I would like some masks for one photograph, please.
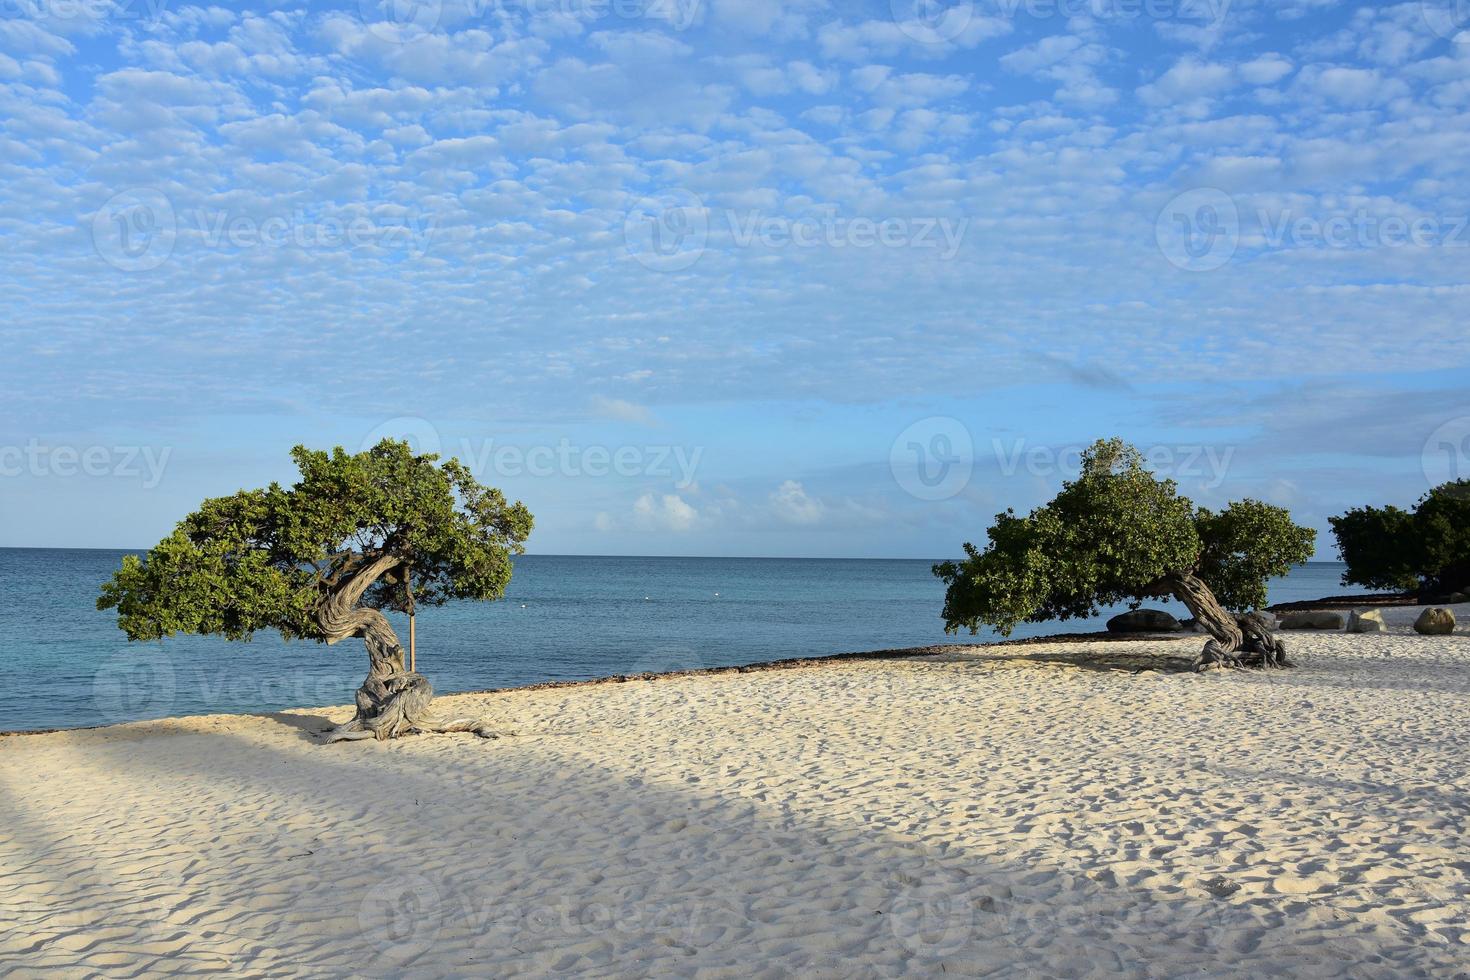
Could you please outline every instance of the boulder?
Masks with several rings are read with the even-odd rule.
[[[1253,619],[1266,629],[1273,632],[1280,628],[1277,618],[1272,613],[1261,611],[1233,613],[1236,623],[1244,628],[1248,619]],[[1181,628],[1188,632],[1203,633],[1207,632],[1197,619],[1189,618],[1181,621]]]
[[[1236,622],[1243,627],[1247,620],[1253,620],[1268,630],[1274,631],[1279,628],[1279,623],[1276,617],[1267,611],[1255,611],[1235,614]]]
[[[1449,604],[1459,604],[1470,603],[1470,594],[1462,593],[1455,593],[1450,596],[1448,600]]]
[[[1328,610],[1306,610],[1286,613],[1281,622],[1281,628],[1285,630],[1338,630],[1344,627],[1344,617],[1339,613]]]
[[[1355,610],[1351,612],[1346,630],[1350,633],[1380,633],[1387,632],[1387,625],[1383,618],[1381,611],[1375,609],[1362,612]]]
[[[1166,611],[1150,609],[1140,609],[1123,613],[1113,617],[1107,623],[1107,631],[1115,633],[1179,632],[1183,630],[1182,624],[1172,615]]]
[[[1456,618],[1451,610],[1438,607],[1425,609],[1419,616],[1414,623],[1415,632],[1426,635],[1447,635],[1453,633],[1456,625]]]

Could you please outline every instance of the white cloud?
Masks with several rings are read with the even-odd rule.
[[[1386,79],[1379,70],[1333,66],[1329,67],[1311,66],[1298,74],[1295,88],[1342,106],[1368,106],[1378,104],[1410,93],[1407,86],[1401,79]]]
[[[916,107],[957,97],[969,88],[969,81],[960,75],[941,76],[921,73],[913,73],[890,75],[885,68],[881,76],[868,79],[864,85],[869,94],[869,98],[877,105],[885,107],[904,108]]]
[[[700,519],[698,511],[676,494],[655,495],[646,492],[635,501],[633,509],[635,525],[640,529],[679,532],[690,531]]]
[[[678,65],[639,65],[636,71],[615,63],[594,64],[570,57],[547,67],[534,78],[532,91],[548,105],[577,118],[601,122],[611,120],[648,128],[687,126],[699,131],[707,130],[735,101],[739,92],[732,86],[720,84],[701,85],[690,81],[688,72]]]
[[[860,62],[901,52],[919,58],[943,58],[957,51],[972,48],[987,40],[1009,34],[1013,27],[1005,18],[980,15],[972,10],[962,30],[950,40],[939,40],[931,29],[922,24],[911,22],[901,25],[895,20],[872,20],[851,24],[839,21],[829,22],[818,30],[817,39],[824,56],[833,59]]]
[[[71,41],[48,31],[29,19],[17,17],[0,19],[0,46],[18,54],[37,55],[48,57],[61,57],[75,53],[76,48]],[[84,5],[78,5],[78,9],[82,9]]]
[[[835,105],[822,105],[806,110],[801,114],[801,118],[812,122],[820,126],[833,127],[840,125],[846,114],[843,107]]]
[[[1009,53],[1000,59],[1001,66],[1007,70],[1023,74],[1032,74],[1065,60],[1084,47],[1085,41],[1076,35],[1064,34],[1047,37]]]
[[[615,421],[627,422],[645,425],[656,425],[658,420],[647,407],[625,400],[600,396],[594,396],[591,401],[592,412],[599,417]]]
[[[805,61],[791,61],[786,68],[794,86],[801,91],[811,95],[822,95],[832,90],[836,82],[836,71],[820,69]]]
[[[1086,108],[1097,108],[1116,102],[1117,93],[1100,79],[1097,71],[1109,60],[1108,48],[1098,43],[1085,41],[1075,34],[1049,36],[1010,53],[1000,59],[1001,66],[1008,71],[1056,82],[1058,86],[1056,98],[1061,102]]]
[[[819,500],[808,495],[801,483],[793,480],[785,480],[768,498],[773,513],[778,520],[791,524],[804,525],[814,524],[821,520],[825,512],[825,505]]]
[[[1242,79],[1248,84],[1255,86],[1273,85],[1292,72],[1293,66],[1290,60],[1278,54],[1270,53],[1256,58],[1239,66],[1239,72]]]
[[[819,0],[709,0],[714,22],[722,28],[731,29],[743,35],[753,37],[767,37],[777,40],[789,41],[805,37],[810,32],[809,14],[825,5]],[[681,0],[687,3],[696,3],[700,0]]]
[[[620,63],[631,64],[653,61],[667,61],[680,60],[688,57],[694,52],[690,46],[664,33],[649,31],[602,31],[592,34],[588,39],[590,43]]]
[[[1230,65],[1204,62],[1190,56],[1180,60],[1153,82],[1139,88],[1137,92],[1140,99],[1150,105],[1177,104],[1212,98],[1228,90],[1236,84],[1236,75]]]

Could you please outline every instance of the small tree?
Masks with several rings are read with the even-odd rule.
[[[1470,591],[1470,480],[1459,480],[1436,487],[1419,500],[1412,512],[1392,506],[1355,508],[1330,520],[1340,556],[1347,566],[1342,584],[1417,592],[1426,599]]]
[[[491,735],[483,723],[470,719],[438,721],[428,714],[433,691],[425,677],[405,669],[403,649],[383,610],[442,604],[451,599],[500,599],[512,573],[511,555],[520,553],[534,521],[522,504],[509,505],[499,490],[482,486],[458,459],[436,465],[437,455],[415,455],[407,443],[386,439],[368,452],[291,450],[302,478],[288,490],[276,484],[206,501],[142,559],[129,555],[101,592],[98,609],[117,608],[119,626],[131,640],[155,640],[176,634],[222,635],[231,640],[249,640],[256,631],[274,629],[286,638],[313,639],[330,645],[357,636],[365,642],[371,669],[357,694],[355,719],[333,731],[328,739],[390,738],[416,731],[469,731]]]
[[[1094,443],[1082,456],[1082,472],[1049,503],[1020,518],[1011,509],[997,516],[984,552],[967,543],[965,561],[939,563],[933,570],[948,586],[943,614],[947,632],[988,624],[1006,636],[1019,624],[1098,615],[1101,606],[1128,601],[1135,609],[1145,598],[1172,595],[1184,603],[1212,638],[1196,661],[1197,669],[1253,663],[1284,666],[1284,648],[1261,616],[1233,616],[1225,609],[1254,610],[1266,603],[1266,578],[1282,575],[1311,556],[1316,531],[1293,524],[1286,510],[1248,499],[1215,514],[1178,495],[1175,481],[1156,479],[1134,448],[1116,439]]]

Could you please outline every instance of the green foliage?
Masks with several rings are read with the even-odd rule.
[[[1443,484],[1422,497],[1411,512],[1393,506],[1356,508],[1330,520],[1340,557],[1348,567],[1343,577],[1343,585],[1360,585],[1371,589],[1418,590],[1428,595],[1445,594],[1470,588],[1470,479]]]
[[[1348,566],[1341,581],[1345,585],[1356,584],[1372,589],[1413,590],[1420,586],[1412,513],[1393,506],[1381,508],[1356,508],[1340,516],[1329,518],[1341,560]]]
[[[1259,609],[1267,602],[1266,580],[1287,574],[1292,566],[1307,561],[1313,554],[1316,536],[1315,529],[1295,525],[1285,509],[1247,498],[1230,504],[1218,514],[1201,507],[1194,518],[1202,546],[1194,571],[1208,585],[1224,608],[1235,610]]]
[[[222,635],[239,641],[262,629],[275,629],[288,638],[320,638],[314,615],[318,605],[371,559],[388,554],[400,561],[364,595],[363,605],[402,610],[411,601],[435,606],[455,598],[491,600],[501,597],[511,577],[511,555],[520,554],[534,521],[522,503],[508,504],[499,490],[482,486],[456,458],[437,465],[437,455],[415,455],[407,443],[386,439],[365,453],[349,454],[339,447],[328,453],[297,446],[291,453],[302,476],[289,490],[278,485],[207,500],[143,558],[127,555],[112,580],[103,586],[98,609],[117,608],[119,625],[131,640],[157,639],[178,633]]]
[[[1006,636],[1021,622],[1039,622],[1097,615],[1102,606],[1168,593],[1168,578],[1187,573],[1200,576],[1228,608],[1256,608],[1265,602],[1265,580],[1310,557],[1316,532],[1293,524],[1287,511],[1254,500],[1238,501],[1217,515],[1178,495],[1175,481],[1155,479],[1136,449],[1117,439],[1096,442],[1082,457],[1082,473],[1067,483],[1051,502],[1022,517],[1009,510],[997,516],[984,551],[965,543],[966,560],[937,564],[933,570],[948,586],[943,615],[948,632],[988,624]]]

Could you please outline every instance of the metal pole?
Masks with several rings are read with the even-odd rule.
[[[404,580],[407,608],[410,623],[409,634],[409,672],[416,672],[416,623],[415,618],[416,604],[414,600],[411,583],[412,570],[410,566],[405,572]]]

